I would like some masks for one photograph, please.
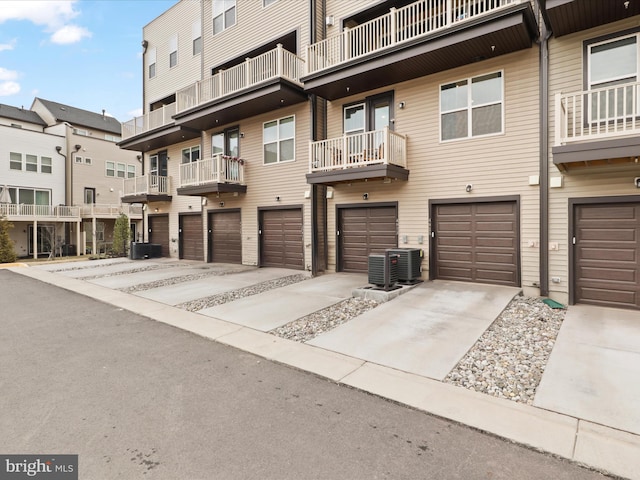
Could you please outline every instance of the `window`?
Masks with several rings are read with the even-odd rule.
[[[365,103],[353,105],[344,108],[344,133],[347,134],[361,133],[365,131]]]
[[[148,74],[149,78],[150,79],[155,77],[156,75],[156,49],[155,47],[153,48],[149,48],[147,55]]]
[[[179,36],[175,35],[170,38],[169,43],[169,67],[172,68],[177,65],[178,55],[178,37]]]
[[[182,149],[182,156],[181,163],[185,164],[186,163],[196,162],[196,161],[200,160],[200,145],[188,148]]]
[[[22,154],[13,152],[10,152],[10,169],[17,170],[22,170]]]
[[[118,163],[117,166],[117,177],[124,178],[126,177],[126,165],[122,163]]]
[[[16,128],[20,128],[21,130],[22,126],[21,124],[11,123],[11,127]]]
[[[73,157],[75,158],[75,163],[83,163],[83,157],[75,155],[77,156]]]
[[[127,165],[127,178],[134,178],[135,176],[135,165]]]
[[[109,134],[105,134],[105,140],[113,142],[117,142],[121,141],[121,137],[119,136]]]
[[[52,173],[52,158],[50,157],[41,157],[41,173]]]
[[[115,163],[113,162],[108,162],[110,161],[106,162],[106,176],[111,177],[115,177]]]
[[[276,2],[278,0],[263,0],[263,7],[266,7]]]
[[[197,21],[192,24],[192,47],[194,56],[202,52],[202,44],[201,25],[200,21]]]
[[[92,159],[89,157],[85,157],[84,159],[84,163],[88,165],[91,165],[92,163]]]
[[[236,0],[214,0],[213,5],[213,34],[215,35],[236,24]]]
[[[87,204],[94,204],[95,202],[95,188],[89,188],[85,187],[84,190],[84,203]]]
[[[239,140],[240,136],[239,127],[233,127],[212,135],[212,156],[219,154],[227,155],[233,157],[239,157]]]
[[[503,129],[503,88],[502,71],[486,75],[463,80],[453,83],[442,85],[440,89],[441,139],[443,141],[502,133]]]
[[[290,116],[263,124],[263,142],[264,164],[269,164],[295,160],[295,121],[294,116]]]
[[[43,205],[50,205],[50,190],[40,190],[24,188],[9,188],[9,193],[12,199],[17,203]]]
[[[77,135],[86,136],[88,136],[88,131],[85,129],[76,129],[78,128],[74,129],[74,133]]]
[[[37,156],[28,154],[26,154],[26,158],[25,169],[27,171],[37,172],[38,170],[38,163]]]
[[[588,58],[588,73],[587,86],[588,90],[599,89],[607,89],[590,95],[589,102],[590,117],[591,121],[613,119],[637,115],[639,99],[637,90],[634,95],[634,87],[630,85],[623,86],[619,88],[610,88],[616,86],[637,82],[639,77],[639,66],[638,33],[628,36],[603,42],[593,43],[587,46]],[[636,97],[636,104],[634,109],[634,96]]]

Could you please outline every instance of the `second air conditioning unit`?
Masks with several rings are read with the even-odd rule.
[[[412,283],[418,283],[421,276],[421,265],[423,257],[423,250],[418,248],[397,248],[386,250],[391,253],[399,256],[398,267],[398,282],[411,284]]]

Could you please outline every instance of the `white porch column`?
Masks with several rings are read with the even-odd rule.
[[[92,219],[92,255],[96,255],[97,253],[97,244],[96,240],[97,228],[97,221],[95,215]]]
[[[37,243],[38,237],[37,224],[37,220],[33,220],[33,240],[32,238],[33,246],[32,244],[33,251],[33,258],[36,259],[38,258],[38,250],[37,246],[38,242]]]
[[[79,255],[84,255],[84,249],[81,249],[81,243],[80,245],[81,239],[81,223],[79,220],[76,224],[76,254]]]

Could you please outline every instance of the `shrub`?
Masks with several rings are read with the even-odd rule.
[[[0,263],[10,263],[15,262],[17,257],[14,248],[14,243],[11,239],[9,235],[9,230],[13,228],[13,224],[9,222],[6,218],[0,216]]]
[[[112,252],[114,256],[126,256],[129,243],[130,230],[128,217],[124,214],[120,214],[120,216],[116,219],[114,227]]]

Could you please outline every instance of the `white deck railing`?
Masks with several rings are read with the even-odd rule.
[[[555,144],[559,146],[565,143],[586,140],[594,140],[626,135],[636,135],[640,133],[640,82],[626,84],[565,94],[559,93],[555,95]]]
[[[406,168],[406,136],[393,132],[386,127],[382,130],[365,132],[360,134],[344,135],[340,137],[310,143],[310,173],[358,167],[376,164],[392,164]]]
[[[409,41],[455,25],[473,18],[484,15],[506,6],[529,0],[420,0],[400,8],[391,8],[389,13],[352,28],[345,28],[342,33],[328,38],[320,42],[307,46],[306,57],[306,74],[310,74],[384,49],[400,43]]]
[[[247,58],[244,63],[219,72],[212,76],[180,90],[176,93],[177,103],[177,113],[181,112],[198,105],[202,105],[211,101],[253,86],[274,78],[281,77],[300,85],[299,78],[304,74],[304,63],[303,59],[286,50],[279,43],[278,47],[255,58]]]
[[[82,217],[113,218],[117,218],[122,212],[130,218],[142,218],[142,205],[118,204],[85,204],[80,207],[80,212]]]
[[[170,177],[166,176],[152,175],[145,175],[137,177],[123,179],[123,196],[148,194],[163,195],[168,195],[170,191]]]
[[[174,102],[141,116],[136,117],[122,124],[122,139],[126,139],[152,130],[167,125],[172,124],[174,121],[173,117],[176,112],[176,103]]]
[[[0,206],[0,217],[4,216],[10,220],[79,220],[80,216],[80,207],[59,205],[58,206],[25,204],[12,204],[2,203]]]
[[[180,165],[180,176],[179,183],[180,187],[194,186],[215,183],[223,183],[244,184],[244,160],[220,154],[216,154],[211,158],[183,164]]]

